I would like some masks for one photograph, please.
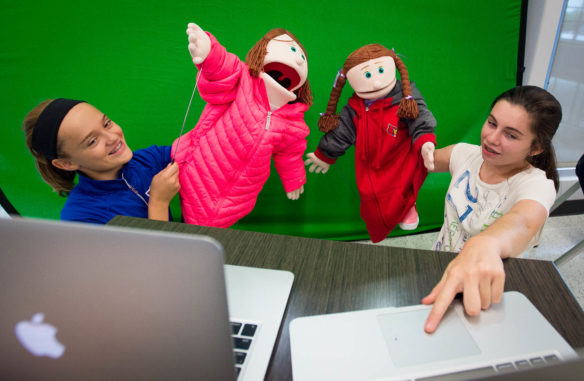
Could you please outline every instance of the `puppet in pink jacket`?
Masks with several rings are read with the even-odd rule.
[[[252,211],[258,195],[269,176],[272,156],[288,199],[296,200],[303,192],[306,174],[302,157],[306,148],[306,138],[310,131],[303,118],[304,114],[313,101],[307,79],[307,63],[304,49],[295,36],[283,29],[272,29],[248,52],[245,63],[218,43],[214,36],[194,24],[189,24],[187,31],[191,56],[199,72],[198,87],[201,97],[207,102],[199,121],[193,130],[181,137],[180,144],[177,150],[178,139],[173,145],[174,159],[180,166],[181,206],[185,222],[205,226],[228,227]]]

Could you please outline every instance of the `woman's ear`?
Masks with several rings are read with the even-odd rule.
[[[51,162],[53,166],[59,169],[67,171],[74,171],[78,169],[78,166],[72,162],[68,159],[62,158],[56,158],[58,159],[53,159]]]
[[[542,153],[543,152],[543,148],[540,147],[542,146],[538,144],[534,147],[533,147],[530,153],[530,156],[536,156]]]

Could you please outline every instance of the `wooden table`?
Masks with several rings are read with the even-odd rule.
[[[229,229],[215,228],[118,216],[107,224],[112,225],[206,235],[213,237],[223,245],[227,264],[287,270],[294,273],[295,278],[283,324],[273,352],[266,380],[292,380],[289,328],[289,324],[295,317],[365,309],[418,304],[439,280],[446,266],[455,255],[451,253],[436,253],[431,251],[304,238]],[[518,291],[525,294],[573,348],[584,347],[584,313],[552,263],[548,261],[521,259],[506,259],[504,263],[506,275],[505,291]]]

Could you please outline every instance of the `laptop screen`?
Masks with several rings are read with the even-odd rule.
[[[220,245],[208,237],[117,228],[103,226],[23,219],[0,219],[0,240],[2,247],[0,258],[0,300],[2,307],[0,318],[0,378],[34,379],[43,378],[84,379],[235,379],[233,352],[229,325],[222,250]]]

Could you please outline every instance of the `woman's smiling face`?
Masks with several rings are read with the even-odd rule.
[[[122,130],[119,126],[94,107],[86,103],[80,103],[71,109],[61,123],[58,134],[58,150],[61,156],[53,161],[53,165],[60,169],[80,171],[90,178],[98,180],[110,180],[116,178],[123,165],[130,161],[133,156],[132,151],[126,144]]]
[[[504,167],[511,169],[524,167],[527,163],[527,157],[541,153],[541,148],[534,149],[533,144],[535,136],[531,130],[531,122],[530,117],[526,110],[521,106],[512,104],[505,100],[501,100],[495,104],[483,126],[481,133],[481,142],[482,154],[484,161],[495,166]]]

